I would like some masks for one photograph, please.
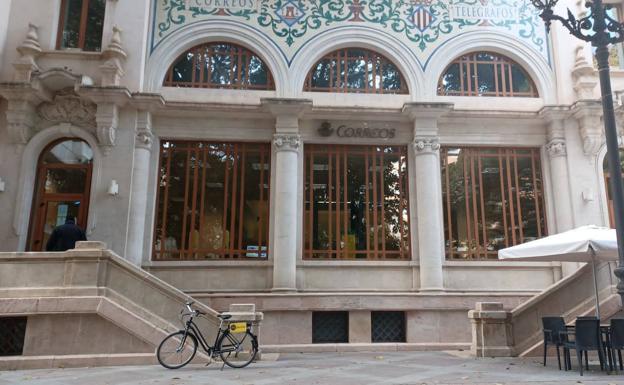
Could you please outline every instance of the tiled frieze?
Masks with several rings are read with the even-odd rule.
[[[425,68],[429,58],[444,44],[462,34],[472,31],[482,31],[495,30],[520,40],[548,59],[548,47],[544,27],[536,11],[528,1],[519,0],[218,0],[154,0],[151,49],[152,53],[159,44],[190,24],[219,20],[240,23],[253,28],[268,36],[279,48],[289,63],[306,44],[315,38],[331,30],[356,26],[361,28],[377,30],[398,39],[413,52],[421,67]]]

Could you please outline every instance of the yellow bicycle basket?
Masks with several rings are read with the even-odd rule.
[[[238,322],[240,323],[231,323],[229,326],[229,331],[232,333],[245,333],[247,329],[247,323],[243,322]]]

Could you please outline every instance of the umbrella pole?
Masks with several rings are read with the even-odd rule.
[[[599,296],[597,283],[596,270],[596,263],[595,256],[593,250],[592,251],[592,268],[594,285],[595,295],[595,300],[596,308],[595,306],[596,314],[597,317],[600,321],[600,313]]]

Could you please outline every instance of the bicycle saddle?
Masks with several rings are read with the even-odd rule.
[[[231,315],[219,314],[218,317],[224,320],[230,319],[233,316]]]

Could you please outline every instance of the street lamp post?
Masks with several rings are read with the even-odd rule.
[[[544,21],[548,32],[553,20],[561,22],[572,35],[584,41],[589,42],[596,48],[595,54],[598,66],[601,93],[609,172],[614,208],[614,213],[618,246],[618,266],[614,271],[619,280],[617,289],[624,304],[624,191],[620,164],[618,142],[608,60],[609,56],[608,45],[624,41],[624,25],[611,18],[606,12],[611,6],[603,4],[602,0],[587,1],[584,6],[590,9],[589,15],[577,19],[569,9],[565,18],[554,13],[553,8],[559,0],[531,0],[532,4],[541,12],[540,16]]]

